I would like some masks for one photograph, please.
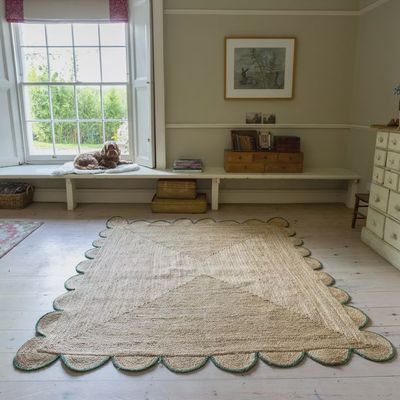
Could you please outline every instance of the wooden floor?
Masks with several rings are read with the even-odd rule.
[[[119,372],[110,363],[91,373],[77,374],[66,370],[59,362],[41,371],[25,373],[14,370],[12,360],[16,351],[25,341],[33,336],[35,323],[44,313],[51,311],[53,299],[64,292],[63,282],[75,273],[74,266],[79,263],[109,216],[120,215],[135,218],[174,218],[169,216],[151,214],[148,206],[108,205],[82,205],[74,212],[68,212],[60,204],[35,204],[27,209],[18,211],[0,210],[0,218],[25,218],[43,221],[44,225],[36,231],[0,260],[0,399],[14,400],[18,399],[63,400],[77,399],[154,400],[178,399],[199,400],[214,399],[237,400],[312,399],[318,400],[335,399],[400,399],[400,359],[385,364],[373,363],[355,355],[348,365],[341,367],[324,367],[308,359],[298,367],[286,369],[273,368],[261,363],[248,374],[236,375],[221,371],[211,364],[197,372],[185,375],[176,375],[161,365],[146,373],[134,374]],[[340,205],[286,205],[222,206],[220,210],[208,213],[214,218],[244,220],[250,218],[267,218],[278,215],[287,218],[315,257],[324,263],[325,270],[336,278],[337,286],[347,290],[352,296],[354,305],[367,313],[371,319],[368,329],[386,336],[399,350],[400,344],[400,272],[363,244],[360,240],[360,228],[351,231],[351,211]]]

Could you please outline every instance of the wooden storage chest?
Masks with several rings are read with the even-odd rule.
[[[269,173],[299,173],[303,171],[303,153],[299,152],[290,153],[272,152],[241,152],[226,150],[225,152],[224,165],[225,172],[230,172]]]
[[[192,179],[159,179],[157,183],[157,190],[156,194],[157,198],[172,199],[195,199],[197,195],[197,187],[196,180]]]
[[[189,213],[194,214],[205,213],[207,210],[207,201],[205,193],[199,193],[195,199],[162,199],[154,196],[151,207],[153,213]]]

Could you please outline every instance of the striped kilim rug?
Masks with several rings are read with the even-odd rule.
[[[378,334],[360,330],[368,321],[364,313],[346,304],[350,299],[345,292],[333,286],[333,278],[320,270],[321,265],[294,235],[285,220],[275,218],[268,221],[250,220],[243,223],[206,219],[195,222],[185,219],[169,222],[126,221],[120,218],[113,218],[108,223],[108,228],[94,244],[95,248],[86,253],[88,260],[77,265],[78,274],[65,283],[69,292],[54,300],[55,311],[43,316],[37,324],[37,336],[23,345],[14,359],[14,365],[21,370],[34,370],[48,365],[60,357],[69,368],[79,371],[91,370],[111,360],[117,368],[138,372],[161,362],[175,373],[192,371],[211,361],[221,369],[237,372],[247,371],[260,360],[268,364],[284,367],[297,365],[306,356],[326,365],[346,364],[353,352],[372,361],[387,361],[395,355],[391,343]]]
[[[0,258],[6,254],[16,246],[34,231],[42,225],[42,222],[29,221],[21,220],[0,220]]]

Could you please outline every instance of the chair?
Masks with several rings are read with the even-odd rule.
[[[359,219],[365,219],[367,218],[363,215],[359,213],[359,208],[366,207],[368,207],[369,203],[369,193],[356,193],[355,196],[355,203],[352,222],[352,228],[354,229],[356,226],[356,220]],[[362,204],[359,203],[361,202]]]

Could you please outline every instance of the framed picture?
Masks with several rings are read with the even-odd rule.
[[[274,98],[289,99],[293,97],[294,74],[295,48],[295,38],[253,38],[225,37],[225,99],[251,99]]]
[[[254,112],[247,112],[246,115],[246,124],[261,124],[262,122],[262,113]]]
[[[262,116],[262,123],[265,124],[275,124],[276,122],[276,115],[274,114],[269,114],[263,113]]]

